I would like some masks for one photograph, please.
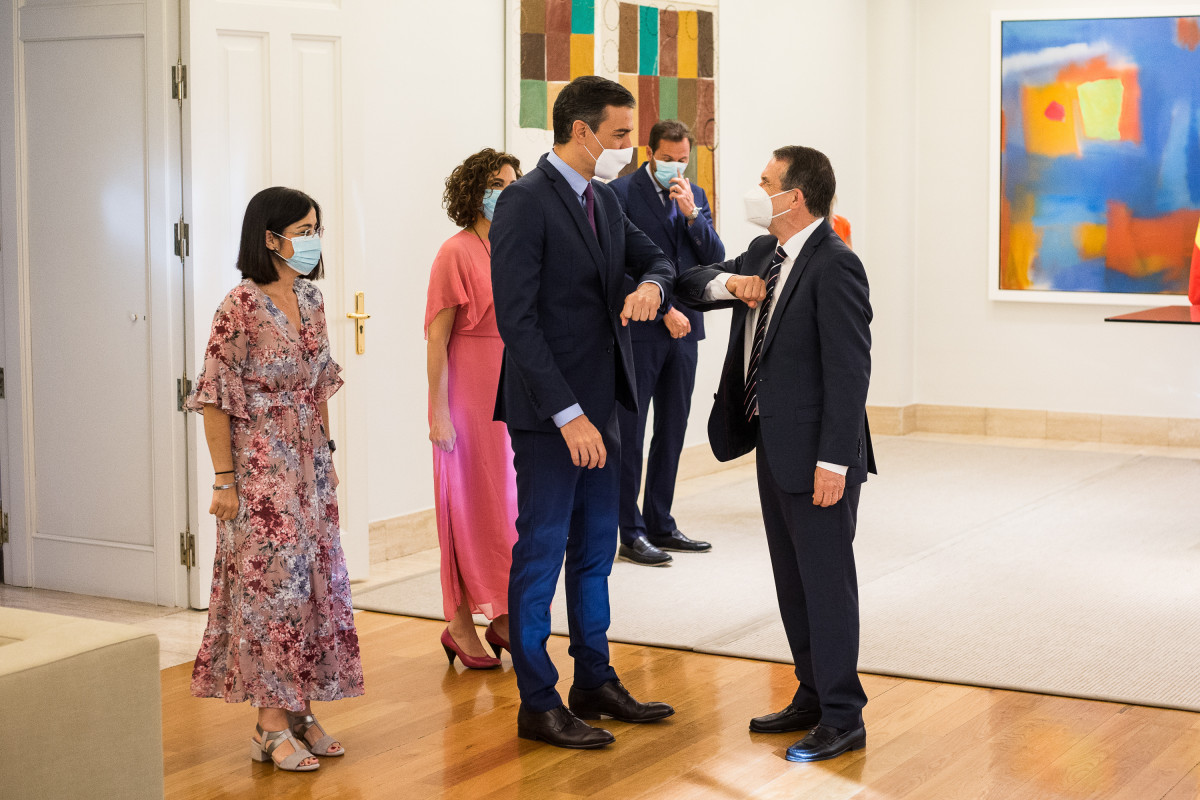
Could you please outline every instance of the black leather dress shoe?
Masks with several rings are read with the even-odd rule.
[[[863,749],[866,745],[866,736],[865,727],[849,730],[843,730],[825,725],[818,725],[803,739],[789,747],[786,753],[786,760],[793,762],[809,762],[831,759],[850,751]]]
[[[634,699],[619,680],[610,680],[596,689],[584,690],[574,687],[569,691],[568,702],[571,711],[581,719],[599,719],[607,717],[623,722],[638,723],[656,721],[675,714],[674,709],[669,705],[659,702],[642,703]]]
[[[564,706],[545,712],[530,712],[522,705],[519,710],[517,718],[519,738],[544,742],[558,747],[574,749],[596,749],[612,743],[616,739],[609,731],[591,726],[581,720]]]
[[[689,552],[706,552],[711,550],[711,543],[692,540],[677,529],[668,534],[664,535],[647,536],[649,542],[660,550],[666,551]]]
[[[790,704],[785,708],[778,712],[758,717],[752,719],[749,726],[750,731],[761,733],[778,733],[804,731],[810,730],[819,724],[821,715],[820,709],[801,709]]]
[[[645,534],[639,534],[630,545],[621,544],[618,551],[618,557],[623,560],[643,565],[654,566],[665,566],[673,560],[671,556],[650,543]]]

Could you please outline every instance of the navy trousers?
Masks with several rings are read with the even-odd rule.
[[[783,491],[774,480],[762,445],[761,432],[756,456],[760,498],[780,612],[800,683],[792,701],[798,708],[821,708],[821,723],[846,730],[863,726],[862,709],[868,702],[857,673],[859,646],[858,586],[852,544],[854,538],[861,485],[847,486],[841,501],[825,509],[812,504],[813,493],[793,494]]]
[[[698,351],[698,342],[655,337],[655,339],[633,341],[639,412],[635,413],[620,406],[618,412],[622,446],[619,525],[621,541],[627,545],[639,534],[668,535],[678,527],[671,513],[680,457],[684,442],[696,374]],[[645,461],[645,488],[642,506],[637,505],[642,482],[644,446],[648,413],[652,403],[654,412],[654,422],[649,454]]]
[[[518,495],[517,542],[514,546],[509,586],[510,643],[522,706],[536,713],[558,708],[563,702],[555,688],[559,675],[545,648],[550,632],[550,608],[560,571],[565,568],[566,605],[570,637],[569,652],[574,661],[574,686],[589,690],[617,677],[609,663],[607,632],[610,621],[608,583],[616,548],[620,445],[614,419],[602,429],[608,457],[604,469],[576,468],[561,434],[510,429]]]

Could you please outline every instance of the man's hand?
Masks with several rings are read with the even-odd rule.
[[[626,297],[623,309],[620,315],[622,326],[627,326],[630,320],[639,321],[646,321],[655,319],[659,308],[663,300],[660,287],[651,281],[638,286],[637,290]]]
[[[726,288],[738,299],[744,302],[751,308],[756,308],[759,302],[766,298],[766,282],[760,277],[753,275],[733,275],[726,281]]]
[[[676,202],[680,212],[686,217],[691,215],[696,206],[693,193],[689,179],[681,177],[671,178],[669,189],[669,197]]]
[[[600,432],[590,422],[585,415],[580,415],[564,425],[559,429],[570,451],[573,464],[578,467],[595,468],[603,468],[606,462],[606,449]]]
[[[814,483],[813,504],[822,507],[828,507],[838,503],[844,494],[845,482],[845,476],[817,466],[814,476]]]
[[[689,319],[681,312],[676,308],[673,307],[664,314],[663,321],[666,326],[671,337],[677,339],[684,337],[691,331],[691,325]]]

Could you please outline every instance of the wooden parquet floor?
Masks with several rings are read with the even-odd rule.
[[[317,774],[285,774],[248,758],[254,715],[249,707],[189,696],[190,664],[169,668],[162,672],[166,793],[167,798],[405,798],[525,798],[653,798],[788,798],[794,800],[1075,800],[1198,800],[1200,796],[1200,714],[866,675],[868,748],[832,761],[804,765],[785,762],[783,752],[799,735],[758,735],[747,731],[749,717],[784,707],[794,688],[791,666],[647,647],[613,644],[611,659],[635,697],[671,702],[678,714],[662,723],[638,726],[606,721],[618,741],[602,751],[567,751],[515,738],[517,688],[507,653],[501,670],[480,672],[448,668],[438,638],[444,623],[363,612],[357,616],[367,682],[367,696],[316,707],[319,718],[347,749],[345,758],[323,760]],[[571,681],[566,639],[552,637],[551,653],[564,675],[559,691],[565,696]]]

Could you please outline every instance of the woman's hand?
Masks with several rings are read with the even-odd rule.
[[[209,513],[214,515],[220,520],[227,521],[232,519],[237,515],[239,506],[239,499],[235,488],[214,490],[212,501],[210,505]]]
[[[444,415],[439,414],[434,416],[430,429],[429,440],[439,448],[448,453],[453,451],[456,438],[456,432],[453,424],[448,414]]]

